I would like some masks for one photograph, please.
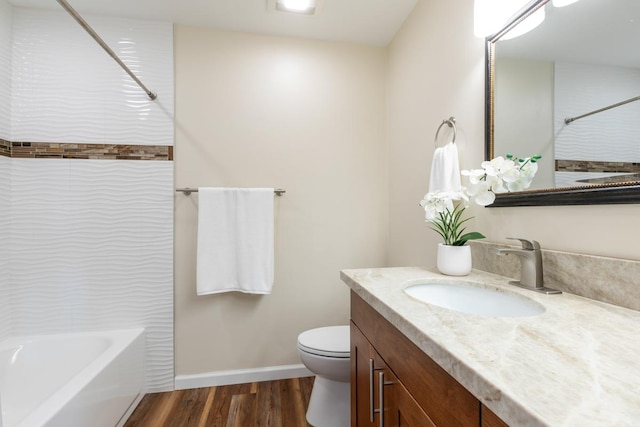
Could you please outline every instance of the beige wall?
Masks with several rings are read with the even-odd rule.
[[[348,291],[338,278],[339,269],[388,265],[434,265],[438,236],[425,225],[418,202],[426,191],[435,132],[442,120],[454,114],[458,122],[458,144],[463,169],[477,167],[484,154],[484,41],[473,37],[473,0],[421,0],[388,49],[231,33],[178,26],[176,32],[176,186],[274,186],[286,188],[287,194],[276,202],[276,282],[273,295],[258,297],[235,294],[196,297],[194,280],[197,196],[177,196],[175,244],[176,371],[177,375],[298,363],[295,347],[296,334],[310,327],[348,322]],[[490,241],[502,242],[509,236],[538,239],[545,248],[640,260],[636,244],[640,237],[640,205],[470,209],[476,217],[469,226],[484,233]]]
[[[417,205],[428,189],[428,180],[434,149],[435,132],[442,121],[452,115],[456,117],[458,130],[456,140],[463,168],[477,167],[483,156],[484,52],[483,41],[473,37],[473,0],[433,1],[420,0],[389,48],[388,144],[389,148],[389,224],[390,234],[389,265],[435,265],[436,246],[441,238],[424,223],[424,211]],[[438,135],[441,144],[444,130]]]
[[[389,193],[389,215],[390,235],[389,260],[391,265],[434,265],[437,237],[422,221],[422,214],[416,204],[426,190],[427,178],[433,151],[433,136],[439,123],[451,114],[458,118],[461,160],[462,167],[476,167],[483,158],[484,52],[483,41],[473,37],[473,0],[435,1],[421,0],[390,47],[389,52]],[[473,209],[476,217],[470,227],[485,234],[490,241],[503,242],[510,236],[538,239],[544,248],[640,260],[637,243],[640,238],[640,204],[631,205],[534,207]]]
[[[179,26],[175,30],[176,90],[176,186],[282,187],[288,192],[276,201],[276,278],[272,295],[256,296],[233,293],[195,297],[195,255],[198,196],[176,195],[175,238],[175,325],[176,375],[298,364],[296,335],[307,328],[348,323],[348,291],[338,276],[341,268],[383,265],[386,258],[386,204],[387,184],[385,135],[386,57],[385,49],[343,44],[253,35]]]

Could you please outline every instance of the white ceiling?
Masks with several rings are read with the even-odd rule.
[[[386,46],[392,39],[418,0],[324,0],[320,13],[315,16],[296,15],[268,10],[267,0],[67,0],[69,4],[83,16],[93,14],[148,20],[165,21],[188,25],[209,27],[226,30],[359,43],[381,46]],[[55,0],[8,0],[13,6],[40,9],[63,10]]]

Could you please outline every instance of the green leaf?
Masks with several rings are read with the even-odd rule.
[[[462,236],[460,240],[473,240],[482,239],[486,237],[482,234],[478,232],[471,232]]]
[[[454,246],[463,246],[468,240],[481,239],[486,237],[478,232],[472,232],[464,234],[467,228],[463,225],[473,217],[463,219],[462,216],[466,208],[460,204],[455,206],[452,211],[446,210],[443,212],[439,212],[437,218],[429,221],[432,230],[436,231],[443,239],[445,245]]]
[[[473,240],[482,239],[486,237],[482,234],[478,232],[471,232],[462,236],[450,245],[455,246],[462,246],[466,244],[468,240]]]

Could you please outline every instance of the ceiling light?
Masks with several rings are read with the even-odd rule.
[[[306,14],[310,15],[315,13],[316,5],[314,0],[276,0],[276,9],[280,11],[295,13]]]
[[[495,33],[504,27],[511,18],[529,2],[529,0],[474,0],[474,33],[477,37],[484,38]]]

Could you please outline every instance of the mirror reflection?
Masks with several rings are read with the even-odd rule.
[[[488,43],[491,75],[489,80],[490,108],[489,126],[493,123],[493,132],[488,133],[488,154],[492,156],[507,153],[540,153],[543,157],[532,189],[578,188],[604,186],[608,188],[640,181],[640,50],[636,47],[640,36],[640,0],[580,0],[559,8],[559,2],[543,1],[538,3],[544,11],[545,19],[539,26],[520,36],[509,38],[511,30]],[[526,19],[515,27],[526,24]]]

